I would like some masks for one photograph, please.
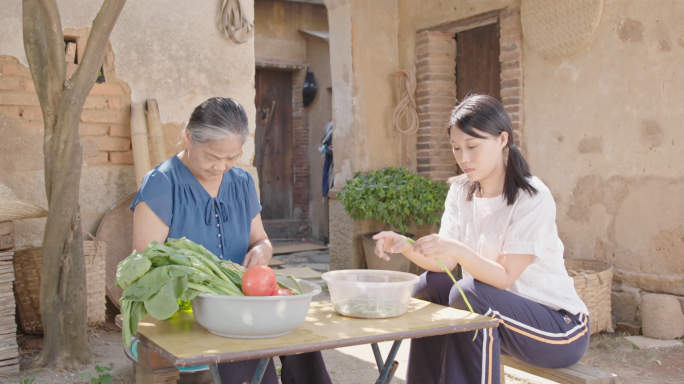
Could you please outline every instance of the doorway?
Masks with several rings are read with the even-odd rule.
[[[255,76],[255,104],[257,111],[255,138],[255,150],[254,165],[257,169],[261,194],[262,220],[287,220],[293,218],[293,160],[292,97],[292,76],[291,72],[271,70],[257,70]]]
[[[500,53],[499,24],[495,23],[459,32],[456,36],[457,44],[456,74],[457,82],[457,100],[462,100],[466,95],[474,93],[491,95],[501,102],[501,85],[500,80],[501,66],[499,58]]]

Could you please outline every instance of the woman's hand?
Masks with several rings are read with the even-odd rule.
[[[373,239],[376,240],[375,254],[379,257],[389,262],[390,258],[385,252],[394,253],[402,253],[411,249],[411,245],[407,241],[406,237],[390,231],[384,231],[373,236]]]
[[[427,258],[432,258],[443,259],[452,258],[456,259],[463,244],[456,240],[436,234],[432,234],[421,238],[412,245],[414,251]]]
[[[256,265],[268,265],[269,260],[272,258],[272,249],[268,240],[262,240],[254,245],[249,251],[246,255],[243,264],[244,268],[249,268]]]

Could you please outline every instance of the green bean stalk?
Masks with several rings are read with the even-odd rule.
[[[451,273],[442,262],[440,259],[435,259],[436,262],[445,273],[447,273],[455,285],[458,289],[461,295],[468,307],[471,313],[475,313],[473,309],[457,281]],[[415,241],[409,238],[405,239],[409,244],[413,244]],[[478,330],[474,333],[473,341],[475,340],[478,334]]]

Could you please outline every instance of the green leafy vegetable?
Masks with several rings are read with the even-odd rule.
[[[195,298],[200,293],[237,296],[244,296],[241,290],[241,283],[244,270],[239,269],[231,262],[222,261],[202,246],[184,238],[180,239],[169,239],[164,245],[154,241],[141,253],[135,251],[117,266],[116,285],[125,290],[120,301],[123,320],[122,336],[125,345],[129,347],[131,336],[137,332],[138,323],[149,314],[160,320],[167,319],[180,310],[188,310],[188,304],[184,304]]]

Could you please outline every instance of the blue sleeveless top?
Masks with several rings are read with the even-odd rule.
[[[169,238],[178,238],[185,237],[196,243],[201,244],[218,257],[241,264],[248,250],[252,220],[260,213],[261,209],[253,179],[246,171],[234,167],[224,173],[218,196],[212,198],[188,167],[175,155],[149,172],[143,179],[141,186],[130,207],[133,211],[139,202],[144,201],[157,216],[169,226]]]

